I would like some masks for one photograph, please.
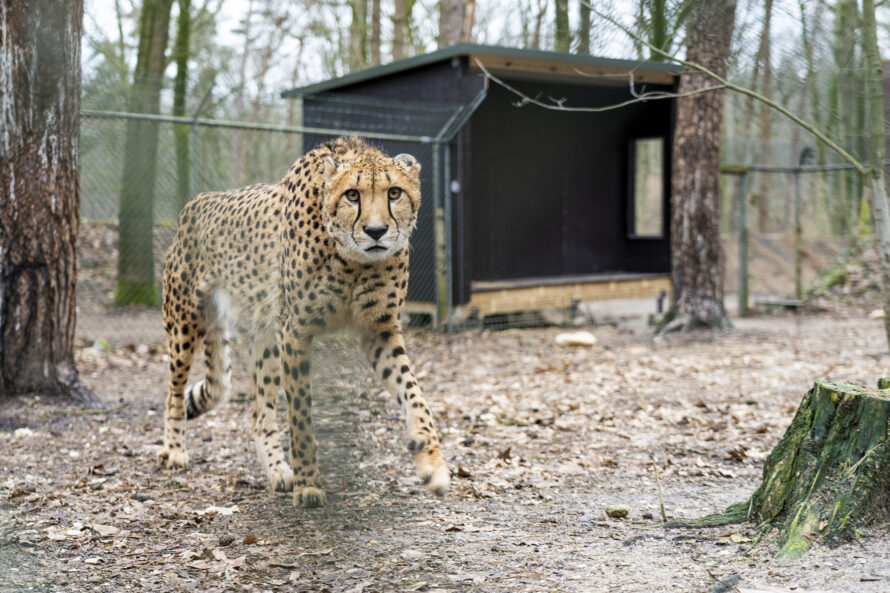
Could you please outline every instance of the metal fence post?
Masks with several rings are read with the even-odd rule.
[[[739,209],[739,246],[738,309],[738,316],[747,316],[748,308],[748,232],[747,209],[747,194],[748,172],[746,168],[741,174]]]
[[[446,315],[444,328],[447,333],[451,331],[451,320],[453,308],[453,275],[452,216],[452,195],[451,158],[450,144],[446,142],[444,146],[443,189],[443,209],[444,215],[443,219],[444,233],[444,265],[446,273],[446,296],[445,301]]]
[[[814,152],[811,146],[804,146],[801,150],[798,156],[797,168],[794,171],[795,194],[794,199],[794,238],[795,260],[795,298],[801,301],[803,297],[802,276],[802,263],[803,255],[802,236],[801,203],[800,175],[802,168],[812,160]]]
[[[441,195],[443,186],[442,179],[447,176],[442,172],[442,157],[441,142],[437,140],[433,144],[432,148],[433,164],[434,241],[434,250],[436,289],[436,330],[441,331],[448,313],[448,289],[445,230],[445,219],[442,196]]]

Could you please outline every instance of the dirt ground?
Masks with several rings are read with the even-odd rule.
[[[658,465],[668,518],[696,518],[746,498],[758,484],[764,458],[784,432],[804,392],[820,377],[874,385],[890,364],[880,322],[856,310],[843,315],[771,316],[738,321],[735,333],[678,335],[656,340],[645,327],[594,327],[599,343],[590,349],[555,346],[556,329],[444,335],[411,333],[408,347],[438,422],[453,474],[453,490],[441,499],[426,492],[413,474],[398,407],[376,384],[347,337],[330,338],[316,345],[313,391],[320,459],[329,504],[321,510],[294,510],[289,496],[267,492],[249,434],[249,386],[239,357],[233,399],[218,411],[189,423],[188,443],[193,466],[185,471],[160,470],[154,461],[161,442],[166,366],[158,347],[143,345],[109,352],[87,346],[77,353],[83,377],[113,410],[102,414],[73,413],[46,399],[24,398],[0,409],[0,591],[318,591],[337,592],[440,591],[519,592],[525,591],[708,592],[724,578],[739,575],[739,588],[790,591],[890,591],[890,535],[884,525],[865,530],[857,541],[835,548],[816,548],[793,565],[779,566],[771,560],[777,549],[772,536],[753,545],[754,526],[693,530],[661,528],[652,458]],[[627,519],[609,519],[603,510],[618,503],[630,507]]]

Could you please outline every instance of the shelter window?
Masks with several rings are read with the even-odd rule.
[[[664,232],[664,139],[660,137],[634,139],[632,147],[632,169],[631,173],[632,197],[630,201],[630,220],[629,231],[632,237],[662,237]]]

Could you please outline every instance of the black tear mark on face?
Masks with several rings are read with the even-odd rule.
[[[357,212],[354,220],[351,226],[350,231],[351,236],[353,241],[357,244],[357,240],[355,234],[356,225],[361,217],[362,208],[361,199],[359,201],[353,203],[356,207]],[[361,172],[358,176],[360,177]]]
[[[392,209],[392,200],[386,199],[389,218],[395,223],[396,231],[396,237],[399,237],[401,235],[401,231],[399,223],[397,219],[393,214]]]

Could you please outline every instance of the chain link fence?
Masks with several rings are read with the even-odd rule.
[[[847,164],[814,165],[808,162],[811,152],[806,149],[801,152],[799,163],[791,166],[741,165],[724,165],[721,217],[727,268],[726,293],[735,293],[731,305],[744,315],[753,309],[794,308],[801,306],[822,271],[832,267],[839,256],[857,240],[871,235],[870,197],[854,168]]]
[[[291,126],[191,117],[174,117],[101,110],[83,110],[81,130],[81,225],[79,238],[78,337],[85,343],[106,342],[112,346],[161,342],[164,338],[159,305],[164,255],[174,236],[178,212],[196,193],[277,182],[303,153],[325,141],[347,134],[357,134],[391,154],[410,153],[422,164],[422,206],[413,240],[408,310],[421,322],[442,323],[448,316],[449,273],[446,266],[450,227],[443,198],[448,145],[474,106],[384,101],[358,97],[312,96],[300,102],[303,125]]]
[[[358,133],[390,154],[411,153],[421,162],[423,203],[413,240],[408,310],[410,324],[433,324],[440,328],[502,328],[614,321],[623,317],[643,318],[667,303],[668,282],[663,278],[634,278],[641,284],[625,295],[627,278],[602,279],[594,293],[587,287],[512,286],[508,289],[474,281],[472,303],[457,303],[452,264],[451,173],[456,165],[455,136],[484,97],[484,92],[466,104],[417,103],[337,94],[312,94],[264,114],[270,120],[299,121],[301,126],[224,120],[210,117],[220,110],[194,102],[190,117],[155,116],[111,110],[112,104],[83,112],[81,131],[81,225],[79,241],[78,336],[84,342],[106,341],[113,347],[164,340],[159,304],[164,255],[174,235],[178,212],[198,192],[231,189],[260,182],[275,183],[304,152],[339,135]],[[726,294],[746,290],[739,280],[745,273],[752,300],[795,297],[795,254],[802,251],[803,269],[798,282],[807,287],[819,269],[827,267],[849,241],[832,227],[843,208],[847,227],[862,225],[860,188],[852,187],[850,171],[793,167],[776,171],[747,169],[746,189],[739,189],[741,170],[728,172],[724,177],[721,223],[727,255]],[[802,249],[796,249],[794,235],[794,196],[799,187]],[[742,259],[740,215],[746,217],[748,261]],[[769,195],[760,195],[753,175],[769,175]],[[519,291],[529,306],[519,309],[508,301]],[[838,198],[842,188],[845,196],[860,196],[853,204]]]
[[[149,343],[162,341],[164,337],[158,306],[165,253],[174,236],[178,213],[186,201],[199,192],[240,187],[253,183],[278,181],[302,152],[302,134],[292,131],[210,126],[199,120],[190,125],[150,119],[143,115],[114,112],[84,111],[81,128],[81,224],[79,237],[78,336],[86,341],[104,340],[116,346],[128,343]],[[186,134],[187,166],[177,157],[177,134],[183,127]],[[135,184],[128,188],[124,181],[129,159],[137,161]],[[136,154],[127,155],[127,136],[136,133],[138,137]],[[122,282],[128,269],[140,275],[136,281]],[[149,155],[153,142],[146,139],[147,135],[156,136],[156,149]],[[153,176],[145,163],[155,158]],[[126,199],[132,203],[128,210]]]

